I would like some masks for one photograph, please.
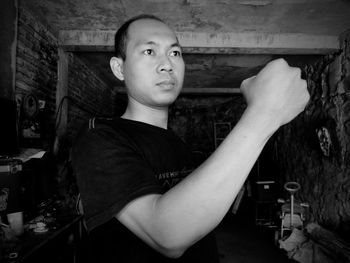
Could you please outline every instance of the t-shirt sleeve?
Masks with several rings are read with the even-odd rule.
[[[72,151],[72,165],[77,178],[78,185],[81,196],[87,226],[89,230],[108,221],[112,218],[131,201],[138,197],[148,194],[155,193],[162,193],[163,189],[157,180],[154,173],[135,146],[125,134],[115,131],[113,128],[106,125],[100,125],[92,129],[86,129],[79,137]]]

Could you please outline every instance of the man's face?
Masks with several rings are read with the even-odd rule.
[[[127,40],[126,57],[122,67],[128,95],[141,104],[154,108],[165,107],[169,106],[177,97],[181,90],[183,82],[185,68],[180,47],[175,34],[167,25],[158,21],[149,19],[143,19],[133,22],[129,27]]]

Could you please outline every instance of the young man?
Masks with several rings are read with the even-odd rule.
[[[173,31],[159,19],[151,16],[141,16],[126,22],[116,34],[116,54],[110,62],[113,73],[119,79],[125,82],[128,98],[127,109],[121,117],[111,120],[94,119],[79,137],[73,152],[73,166],[76,173],[84,207],[87,226],[90,232],[93,253],[97,262],[218,262],[215,243],[210,233],[221,221],[235,198],[266,142],[276,130],[302,112],[309,98],[305,81],[300,78],[300,69],[289,67],[285,61],[281,59],[270,62],[255,76],[243,81],[241,88],[247,103],[247,107],[239,122],[216,151],[199,167],[194,171],[184,145],[171,131],[167,130],[168,116],[168,108],[176,99],[182,88],[185,68],[178,39]]]

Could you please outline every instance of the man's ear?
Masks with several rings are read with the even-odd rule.
[[[110,61],[110,63],[111,69],[113,73],[118,79],[122,81],[124,80],[123,67],[123,63],[124,61],[120,58],[116,57],[112,57]]]

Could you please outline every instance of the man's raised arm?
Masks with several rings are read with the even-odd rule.
[[[149,195],[134,200],[116,216],[119,220],[147,243],[162,253],[172,257],[180,256],[186,249],[216,227],[225,215],[247,177],[251,169],[269,138],[280,126],[286,124],[303,111],[309,99],[309,95],[306,85],[306,81],[301,79],[301,69],[290,67],[282,58],[269,63],[255,76],[243,81],[241,88],[247,103],[247,107],[240,120],[220,146],[206,161],[186,178],[163,195]]]

